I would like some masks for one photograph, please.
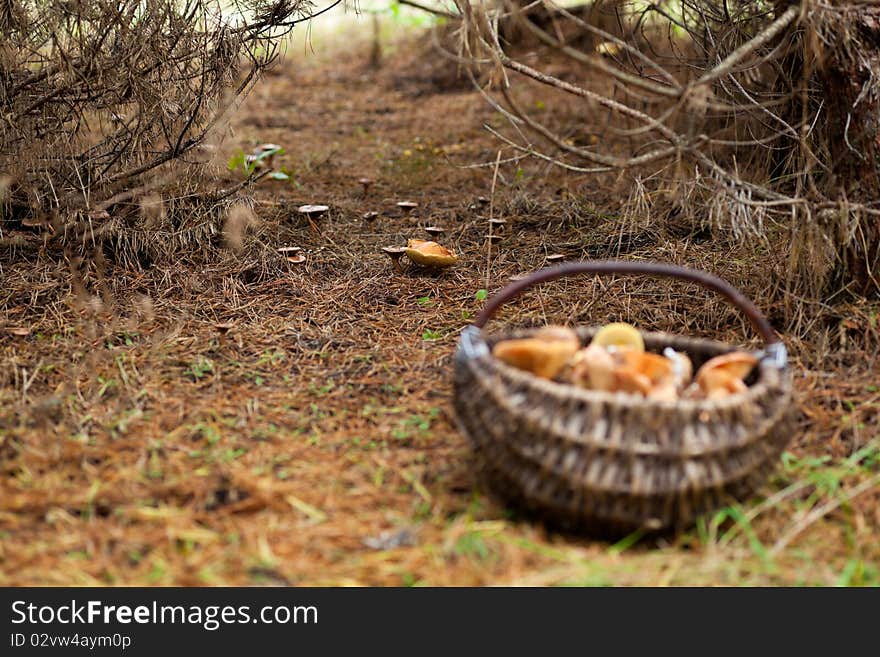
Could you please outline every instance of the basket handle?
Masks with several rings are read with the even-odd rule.
[[[785,366],[787,357],[781,340],[753,302],[726,281],[709,273],[675,265],[655,262],[608,260],[585,260],[537,270],[520,280],[510,284],[488,300],[473,324],[481,330],[501,306],[529,288],[541,283],[582,273],[595,274],[626,274],[673,278],[694,282],[719,294],[746,316],[763,340],[767,354],[780,368]]]

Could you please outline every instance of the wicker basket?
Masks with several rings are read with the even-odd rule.
[[[455,361],[454,402],[459,427],[472,443],[482,470],[492,489],[513,503],[567,529],[617,535],[635,530],[652,531],[681,529],[692,524],[696,517],[736,500],[744,500],[766,479],[791,437],[791,385],[785,347],[756,307],[729,284],[704,272],[657,263],[609,261],[584,261],[541,270],[507,287],[489,301],[473,325],[463,330]],[[747,391],[719,399],[664,401],[624,394],[587,390],[542,379],[499,362],[490,353],[497,340],[528,335],[528,330],[487,337],[481,330],[501,305],[535,284],[580,273],[653,275],[694,281],[722,295],[749,318],[766,344],[749,379]],[[657,333],[645,333],[646,349],[659,352],[668,346],[690,355],[695,369],[711,357],[736,349],[723,343]],[[584,345],[596,329],[578,329]]]

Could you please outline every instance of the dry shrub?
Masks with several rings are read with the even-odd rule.
[[[689,222],[695,228],[707,227],[731,240],[786,247],[787,257],[775,260],[782,271],[774,272],[788,291],[816,300],[843,286],[864,294],[880,294],[880,141],[880,11],[874,3],[805,1],[751,2],[728,0],[601,0],[568,9],[548,2],[521,3],[516,0],[455,1],[461,15],[457,59],[467,61],[486,81],[481,87],[509,120],[510,127],[497,135],[512,149],[583,173],[623,172],[638,185],[623,215]],[[525,103],[537,95],[546,99],[539,108]]]
[[[314,8],[310,0],[123,0],[115,3],[108,0],[5,0],[0,7],[0,179],[5,192],[0,199],[0,240],[12,230],[41,223],[60,243],[97,246],[102,241],[116,245],[130,260],[147,251],[152,257],[190,246],[214,235],[230,199],[238,190],[206,190],[200,175],[205,159],[199,149],[210,150],[209,136],[227,112],[276,58],[278,40]]]

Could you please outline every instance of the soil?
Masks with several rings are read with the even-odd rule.
[[[356,42],[345,54],[291,55],[254,89],[218,146],[217,181],[228,186],[242,177],[224,166],[229,157],[268,141],[286,148],[275,164],[290,173],[290,181],[263,180],[254,191],[257,225],[246,230],[247,256],[221,248],[137,267],[111,260],[79,280],[61,255],[3,253],[0,268],[0,585],[212,585],[877,584],[880,580],[879,304],[854,297],[832,299],[785,337],[793,356],[800,422],[780,468],[756,499],[726,509],[679,536],[612,543],[555,532],[487,494],[473,470],[471,453],[451,414],[451,360],[458,334],[490,296],[515,276],[545,265],[547,254],[663,260],[707,269],[744,288],[782,331],[791,326],[793,299],[774,293],[766,262],[781,256],[704,231],[636,226],[617,215],[620,199],[632,193],[632,179],[563,173],[536,159],[509,160],[515,155],[484,128],[506,123],[450,66],[413,41],[401,41],[372,69],[369,44]],[[624,319],[640,326],[754,345],[746,321],[708,293],[684,284],[634,279],[561,281],[528,293],[500,314],[496,325],[595,324]],[[426,237],[429,224],[445,228],[441,241],[462,255],[456,267],[438,272],[408,267],[398,274],[380,248]],[[301,204],[326,204],[330,210],[311,223],[295,211]],[[505,218],[501,242],[487,246],[488,218]],[[290,262],[277,248],[299,246],[305,262]],[[365,193],[357,180],[364,176],[375,180]],[[403,200],[419,203],[411,212],[395,205]],[[381,213],[373,223],[361,218],[368,210]]]

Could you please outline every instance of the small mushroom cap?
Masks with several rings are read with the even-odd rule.
[[[494,227],[497,228],[503,227],[507,222],[506,220],[497,218],[493,218],[489,220],[489,224]]]
[[[717,356],[705,362],[697,373],[697,379],[698,383],[712,371],[721,370],[741,380],[746,378],[751,371],[758,362],[757,357],[750,353],[742,351],[737,351]]]
[[[592,345],[578,351],[573,358],[571,374],[571,379],[574,384],[587,389],[610,391],[614,388],[614,375],[615,363],[611,354],[602,347]]]
[[[399,257],[403,255],[406,251],[406,247],[389,246],[385,247],[382,247],[382,251],[390,256],[395,257],[393,256]]]
[[[408,258],[413,262],[420,265],[428,267],[443,268],[448,267],[456,263],[458,259],[457,254],[435,242],[415,239],[410,239],[405,251]]]
[[[329,210],[329,206],[323,205],[304,205],[298,207],[298,211],[302,214],[311,215],[319,215],[323,214]]]
[[[296,255],[287,257],[287,261],[293,264],[299,264],[304,263],[306,259],[305,255],[301,254]]]
[[[576,352],[577,347],[565,340],[549,340],[534,337],[518,339],[505,340],[498,343],[494,346],[492,352],[494,357],[507,364],[546,379],[552,379],[562,371]]]
[[[396,205],[401,208],[407,210],[411,210],[418,207],[418,203],[410,201],[399,201]]]
[[[358,179],[358,183],[362,185],[368,186],[374,182],[372,178],[366,177],[362,177]]]
[[[375,220],[379,215],[379,213],[375,211],[369,211],[362,215],[363,219],[369,222]]]
[[[644,352],[644,341],[639,331],[634,327],[626,323],[620,322],[616,322],[604,326],[596,332],[591,343],[597,346],[634,349],[639,352]]]
[[[278,252],[284,254],[289,254],[296,253],[301,251],[301,247],[291,246],[287,246],[283,247],[276,248]]]
[[[225,334],[235,326],[235,322],[225,322],[221,323],[214,324],[215,329],[222,334]]]
[[[439,226],[429,226],[425,228],[426,232],[432,235],[439,235],[445,233],[445,229]]]

